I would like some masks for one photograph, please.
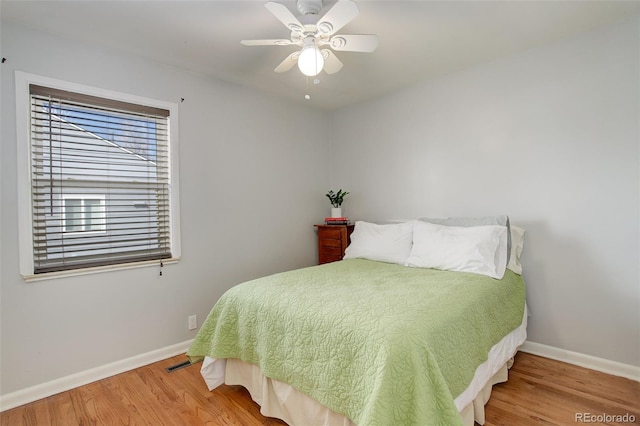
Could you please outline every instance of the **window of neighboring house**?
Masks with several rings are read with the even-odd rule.
[[[26,276],[65,271],[80,271],[91,268],[159,261],[178,257],[177,195],[172,188],[177,177],[173,155],[175,104],[166,104],[74,85],[57,81],[50,86],[51,80],[17,73],[17,83],[28,90],[28,155],[30,166],[27,180],[30,188],[28,231],[22,226],[23,233],[30,233],[30,254],[24,247],[27,239],[21,237],[21,272]],[[17,90],[17,104],[23,99]]]
[[[63,232],[69,233],[76,232],[103,232],[106,230],[105,201],[104,196],[92,196],[65,194],[63,197]]]

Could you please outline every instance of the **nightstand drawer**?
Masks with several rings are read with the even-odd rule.
[[[323,246],[320,251],[322,255],[332,255],[340,257],[342,256],[343,252],[342,248],[339,246],[335,247]]]
[[[340,239],[321,239],[321,246],[324,247],[335,247],[339,248],[342,247],[342,240]]]
[[[318,235],[320,239],[329,240],[341,240],[342,238],[342,228],[340,227],[335,228],[331,227],[327,227],[323,228],[319,228]]]
[[[342,260],[342,256],[340,255],[326,255],[320,254],[319,257],[319,264],[321,264],[333,262]]]

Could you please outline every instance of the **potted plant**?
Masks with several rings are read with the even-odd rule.
[[[326,197],[329,198],[332,208],[331,213],[331,217],[342,217],[342,213],[341,206],[344,200],[344,198],[349,192],[339,189],[337,193],[331,190],[326,194]]]

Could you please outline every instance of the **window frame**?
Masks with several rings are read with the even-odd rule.
[[[54,278],[157,265],[161,263],[167,264],[177,262],[181,256],[180,231],[178,156],[178,103],[164,101],[93,87],[20,71],[15,71],[16,105],[17,172],[19,224],[18,222],[20,272],[24,280],[28,282]],[[28,86],[32,84],[119,101],[166,109],[169,110],[169,178],[170,204],[169,208],[170,220],[170,246],[172,258],[167,259],[132,262],[54,272],[34,274],[33,233],[31,178],[31,141],[30,118],[30,91]],[[103,232],[101,231],[81,231],[85,232]],[[99,198],[91,194],[90,198]],[[81,198],[78,194],[75,198]]]

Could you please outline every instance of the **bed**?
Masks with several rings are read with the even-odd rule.
[[[359,241],[369,248],[377,243],[357,235],[357,224],[351,241],[355,249],[341,261],[276,274],[240,284],[228,290],[214,306],[187,353],[192,362],[204,360],[201,371],[210,390],[224,383],[246,386],[264,415],[279,418],[292,425],[450,425],[483,423],[484,407],[494,383],[506,380],[510,361],[526,337],[525,285],[522,276],[504,266],[499,279],[475,272],[418,267],[407,261],[420,245],[413,224],[410,231],[409,247],[393,262],[388,256],[362,255],[357,250]],[[383,251],[399,239],[397,231],[392,241],[382,241]],[[396,246],[391,257],[399,253]]]

